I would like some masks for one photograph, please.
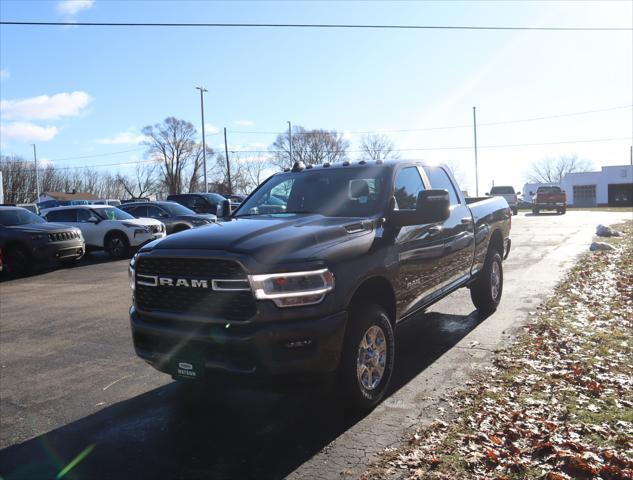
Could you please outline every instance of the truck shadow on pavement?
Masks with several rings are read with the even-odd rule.
[[[0,451],[0,475],[6,480],[22,479],[53,478],[83,451],[90,451],[72,470],[67,478],[82,479],[142,478],[163,479],[214,479],[247,478],[270,479],[283,478],[317,453],[361,419],[348,414],[337,405],[336,397],[320,385],[309,386],[287,395],[270,392],[236,388],[220,392],[214,391],[212,386],[203,390],[174,382],[112,406],[35,438]],[[467,316],[426,313],[400,327],[396,332],[398,345],[397,360],[391,391],[392,395],[449,350],[483,320],[476,311]]]

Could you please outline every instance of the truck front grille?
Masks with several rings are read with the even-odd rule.
[[[211,320],[226,321],[247,321],[256,314],[256,303],[251,291],[216,291],[211,288],[211,280],[246,280],[246,274],[240,265],[233,260],[176,258],[139,258],[136,267],[136,275],[143,275],[186,279],[207,280],[208,288],[195,288],[179,286],[149,286],[136,283],[135,294],[136,305],[141,311],[156,312],[191,314],[206,317]]]

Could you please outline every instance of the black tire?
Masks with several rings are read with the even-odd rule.
[[[564,208],[560,210],[559,209],[559,213],[562,215],[564,215],[566,213],[566,209]]]
[[[512,207],[512,212],[514,216],[518,215],[518,209],[519,208],[515,207],[513,209]]]
[[[129,256],[130,249],[128,239],[122,234],[117,232],[107,235],[105,242],[105,249],[110,256],[115,259],[123,259]]]
[[[173,231],[172,230],[172,234],[178,233],[190,229],[190,227],[182,225],[178,225],[180,226],[175,227]]]
[[[539,215],[539,209],[535,208],[533,208],[532,211],[533,215]]]
[[[31,259],[26,250],[18,246],[14,246],[5,250],[3,258],[3,270],[8,275],[17,277],[25,275],[32,269]]]
[[[338,391],[342,395],[346,406],[356,412],[365,412],[374,408],[383,398],[388,388],[393,371],[395,358],[395,339],[392,326],[385,310],[379,305],[372,304],[351,308],[341,361],[338,372]],[[365,363],[371,363],[371,369],[364,365],[364,369],[358,364],[361,358],[365,358]],[[372,378],[373,374],[378,372],[382,367],[382,371],[377,382]],[[384,345],[384,355],[380,354],[380,345]],[[363,342],[370,344],[368,349],[363,349]],[[370,347],[378,346],[379,350]],[[370,388],[369,383],[375,385]]]
[[[480,313],[484,315],[488,315],[494,312],[497,308],[500,302],[503,290],[503,269],[501,255],[496,251],[490,251],[488,255],[484,266],[476,282],[470,287],[471,298],[475,306]]]

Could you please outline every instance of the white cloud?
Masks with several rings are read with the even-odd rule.
[[[97,140],[97,143],[107,145],[115,145],[136,144],[140,143],[145,140],[145,137],[142,135],[127,131],[128,132],[121,132],[111,137],[101,139]]]
[[[44,95],[24,99],[14,100],[0,100],[0,113],[4,119],[9,120],[17,119],[36,120],[52,119],[70,116],[78,116],[85,107],[91,102],[92,98],[86,93],[82,91],[77,91],[70,93],[60,93],[52,96]]]
[[[4,69],[0,69],[0,80],[4,80],[9,78],[10,76],[10,74],[8,70]]]
[[[208,134],[215,134],[220,132],[220,129],[217,127],[211,124],[207,123],[205,123],[205,135]]]
[[[80,12],[80,11],[89,9],[95,4],[94,0],[62,0],[57,3],[57,11],[62,14],[70,16],[73,16]]]
[[[8,140],[15,140],[27,142],[44,141],[48,141],[52,139],[57,135],[58,131],[57,127],[53,126],[45,126],[45,127],[26,122],[14,122],[0,125],[0,137],[3,141]]]
[[[254,122],[249,120],[238,120],[234,122],[234,123],[239,126],[253,126],[254,124]]]

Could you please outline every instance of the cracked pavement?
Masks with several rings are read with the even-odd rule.
[[[472,306],[468,291],[457,291],[397,330],[397,357],[390,397],[364,419],[347,415],[321,385],[308,385],[286,393],[211,385],[203,391],[173,382],[170,378],[153,370],[133,354],[127,315],[130,294],[127,285],[126,262],[101,262],[65,269],[0,283],[0,473],[4,479],[51,478],[86,447],[96,445],[89,455],[71,471],[75,479],[124,478],[247,478],[334,479],[358,477],[367,463],[384,449],[399,445],[414,426],[442,417],[450,391],[466,383],[472,371],[488,364],[490,352],[508,343],[580,253],[587,250],[597,223],[611,224],[630,217],[630,213],[569,211],[565,216],[532,216],[521,213],[512,224],[513,249],[504,265],[505,281],[502,303],[496,314],[482,320]]]

